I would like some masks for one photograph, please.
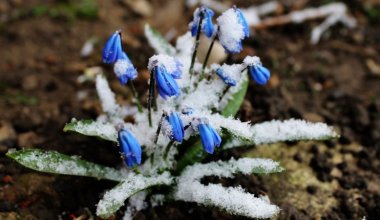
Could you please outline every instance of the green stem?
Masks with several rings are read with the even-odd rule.
[[[219,98],[219,103],[221,101],[231,87],[232,86],[227,85],[225,89],[223,91],[220,97]]]
[[[148,114],[149,126],[152,127],[152,118],[151,114],[152,104],[154,98],[155,88],[154,89],[155,84],[154,69],[152,69],[150,75],[149,93],[148,100]]]
[[[191,63],[189,71],[190,75],[190,80],[193,74],[193,69],[194,65],[197,52],[197,51],[199,44],[200,35],[201,31],[201,27],[203,18],[203,12],[200,12],[200,16],[199,20],[197,33],[196,38],[194,50],[192,56]]]
[[[161,118],[159,122],[159,124],[156,131],[156,135],[154,141],[155,145],[157,143],[158,139],[162,124],[162,121],[165,116],[165,114],[162,114]]]
[[[172,139],[168,144],[165,149],[164,155],[163,156],[164,160],[166,160],[169,152],[174,143],[174,142]]]
[[[215,42],[217,37],[217,34],[215,34],[215,36],[213,38],[208,50],[204,61],[202,67],[202,69],[201,73],[204,74],[204,69],[206,68],[208,61],[210,55]],[[218,29],[219,31],[219,26]]]
[[[132,80],[129,81],[129,87],[130,85],[134,98],[135,98],[138,109],[138,110],[141,114],[143,110],[142,111],[142,106],[139,99],[138,94],[135,88],[134,84]]]

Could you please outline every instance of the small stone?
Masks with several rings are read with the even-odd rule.
[[[18,136],[18,143],[19,147],[25,148],[34,147],[34,145],[39,144],[43,142],[43,138],[42,138],[35,133],[36,132],[31,131],[23,133]]]
[[[6,121],[0,121],[0,142],[4,143],[5,142],[11,141],[15,141],[17,137],[16,133],[11,123],[10,123]]]
[[[321,116],[315,113],[310,112],[306,112],[308,113],[303,114],[303,118],[308,121],[313,122],[324,122],[324,118]]]
[[[38,77],[34,75],[28,75],[24,77],[23,76],[22,85],[23,89],[24,89],[28,91],[34,90],[38,88],[39,84]]]
[[[342,177],[342,173],[338,168],[334,167],[331,171],[330,174],[331,176],[337,178],[341,178]]]

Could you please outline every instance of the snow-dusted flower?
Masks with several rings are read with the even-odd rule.
[[[234,6],[233,8],[226,10],[222,15],[217,18],[217,21],[219,26],[219,30],[218,34],[220,42],[225,49],[229,53],[239,53],[242,49],[242,40],[249,37],[249,28],[246,20],[241,10]]]
[[[256,56],[247,56],[243,61],[243,63],[247,66],[249,74],[251,75],[252,79],[258,83],[258,84],[263,85],[267,83],[270,77],[270,71],[262,65],[261,61],[259,60],[261,59]]]
[[[178,142],[181,143],[184,137],[184,127],[182,121],[177,112],[171,112],[170,114],[165,117],[165,119],[168,123],[170,125],[170,129],[171,131],[169,137],[170,139]]]
[[[203,17],[201,25],[201,32],[202,32],[209,38],[213,36],[214,30],[215,29],[213,24],[212,21],[212,17],[214,16],[214,12],[210,9],[204,6],[201,7],[196,9],[193,16],[193,20],[189,25],[191,32],[192,36],[196,36],[197,35],[199,23],[201,15],[201,13]]]
[[[121,84],[123,85],[127,84],[128,80],[131,80],[136,78],[137,76],[137,72],[135,68],[128,57],[125,52],[121,52],[121,54],[118,58],[114,65],[114,72],[118,78]]]
[[[151,71],[153,71],[156,81],[158,91],[161,97],[165,99],[172,96],[180,96],[180,89],[177,83],[174,79],[179,79],[182,73],[181,70],[182,64],[176,59],[167,55],[161,54],[159,55],[154,55],[149,59],[148,68]]]
[[[125,161],[128,167],[131,167],[137,164],[141,164],[141,158],[142,152],[141,147],[139,143],[135,137],[134,137],[130,131],[125,128],[122,128],[118,133],[118,140],[122,150]]]
[[[102,58],[104,63],[110,64],[114,63],[119,59],[122,54],[122,49],[121,34],[120,30],[117,30],[111,35],[106,43],[102,53]]]
[[[237,83],[236,80],[235,80],[225,73],[222,68],[217,68],[215,71],[216,73],[224,82],[226,84],[229,86],[236,86]]]
[[[215,146],[218,147],[220,146],[221,142],[222,141],[220,136],[210,124],[205,120],[200,119],[200,121],[198,125],[198,129],[200,134],[202,145],[204,149],[207,153],[212,154],[214,151]]]

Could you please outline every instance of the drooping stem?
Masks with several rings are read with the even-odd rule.
[[[210,55],[215,42],[217,37],[217,34],[215,33],[211,43],[208,50],[204,61],[202,67],[202,74],[204,74],[204,69],[206,68],[208,61]],[[219,27],[218,26],[217,31],[219,31]]]
[[[134,98],[135,98],[138,109],[139,112],[142,113],[142,106],[139,100],[138,94],[135,88],[134,84],[132,80],[129,81],[129,87],[130,85]]]
[[[172,139],[168,144],[165,149],[164,155],[163,156],[164,160],[166,160],[170,150],[174,143],[174,142]]]
[[[193,69],[197,52],[197,51],[199,44],[200,35],[202,27],[203,16],[204,16],[202,11],[200,11],[200,16],[198,24],[198,28],[197,31],[195,44],[194,49],[192,56],[191,63],[189,71],[190,75],[190,80],[193,74]]]
[[[153,99],[155,99],[154,94],[155,96],[155,84],[154,69],[152,69],[150,73],[150,81],[149,88],[148,105],[148,114],[149,126],[152,127],[152,121],[151,112]]]
[[[159,134],[161,130],[162,124],[162,120],[164,119],[165,115],[166,114],[162,114],[161,118],[158,125],[156,132],[156,137],[155,135],[154,143],[156,144],[158,140]]]

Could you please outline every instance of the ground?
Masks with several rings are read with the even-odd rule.
[[[79,155],[85,159],[102,164],[116,167],[122,165],[117,147],[107,142],[74,134],[63,133],[62,128],[71,118],[94,118],[101,111],[92,83],[79,84],[77,79],[87,67],[103,66],[114,90],[125,95],[129,90],[120,86],[109,66],[102,65],[100,55],[102,45],[113,30],[121,28],[125,34],[124,43],[128,45],[125,49],[140,72],[136,82],[139,93],[146,94],[146,64],[153,51],[148,45],[143,35],[143,24],[149,22],[160,31],[165,33],[171,30],[176,35],[184,32],[192,15],[191,9],[186,8],[183,1],[154,1],[149,3],[152,7],[150,11],[130,7],[129,1],[93,1],[89,0],[73,1],[68,0],[40,2],[36,0],[6,0],[0,2],[0,154],[0,219],[69,219],[94,215],[96,203],[105,190],[113,186],[113,182],[82,178],[38,173],[22,167],[4,156],[10,148],[26,148],[35,147],[54,150],[71,155]],[[282,209],[277,219],[360,219],[365,216],[369,219],[377,219],[380,215],[380,52],[380,4],[374,0],[358,1],[346,1],[352,15],[358,20],[358,26],[350,31],[342,25],[335,26],[324,35],[319,44],[313,45],[309,43],[310,31],[320,20],[297,24],[292,24],[254,31],[254,36],[245,42],[245,50],[239,55],[232,57],[229,61],[240,61],[246,55],[258,55],[273,73],[268,86],[260,86],[252,83],[238,116],[245,120],[250,120],[254,123],[274,119],[303,118],[312,121],[321,121],[335,127],[341,135],[340,139],[323,142],[295,142],[222,152],[211,159],[237,157],[243,155],[266,157],[280,161],[287,171],[279,175],[263,176],[239,176],[235,179],[219,179],[209,178],[205,182],[221,182],[227,185],[241,185],[253,194],[266,194]],[[136,219],[234,219],[237,218],[218,210],[181,202],[170,202],[162,206],[148,209],[137,214]],[[93,53],[87,59],[80,56],[81,47],[90,37],[96,37],[98,42]],[[284,3],[287,12],[297,3],[303,2],[308,6],[317,6],[331,1],[301,1],[291,0]],[[246,1],[236,1],[237,5],[248,6]],[[120,95],[119,100],[126,102],[125,96]],[[115,218],[122,217],[122,209]],[[257,4],[264,1],[252,1]]]

